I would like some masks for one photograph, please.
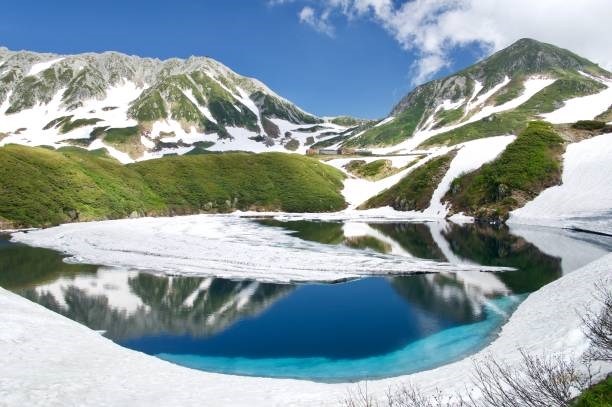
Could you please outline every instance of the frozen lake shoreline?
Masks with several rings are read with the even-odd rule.
[[[387,255],[302,240],[280,229],[262,226],[248,219],[232,215],[196,215],[170,218],[147,218],[68,224],[52,228],[13,234],[13,241],[60,251],[71,256],[67,261],[154,271],[170,274],[212,276],[234,279],[251,279],[267,282],[330,282],[374,275],[394,275],[430,272],[488,271],[501,272],[509,268],[437,262],[420,259],[407,255]]]

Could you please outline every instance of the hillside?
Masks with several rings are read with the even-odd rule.
[[[523,39],[466,69],[445,78],[432,81],[417,87],[400,101],[392,110],[389,117],[371,129],[345,142],[345,146],[362,147],[373,147],[390,146],[414,148],[424,148],[436,145],[456,144],[477,138],[517,133],[526,127],[527,122],[553,112],[564,106],[569,99],[597,94],[611,87],[612,75],[595,64],[569,51],[530,39]],[[603,104],[600,114],[612,104],[612,98],[607,105]],[[566,122],[571,122],[577,119],[569,118]],[[594,119],[595,115],[584,119]]]
[[[131,56],[113,52],[66,55],[45,54],[0,48],[0,144],[51,145],[55,147],[74,145],[90,149],[105,148],[118,159],[125,163],[140,159],[157,158],[170,153],[182,154],[196,147],[220,151],[236,150],[257,151],[305,151],[309,144],[335,136],[364,122],[350,117],[322,119],[308,113],[275,93],[256,79],[241,76],[215,60],[205,57],[161,60]]]
[[[246,210],[280,210],[290,212],[317,212],[341,210],[345,204],[340,192],[343,176],[339,171],[306,157],[277,153],[256,154],[234,153],[164,158],[125,166],[105,155],[103,150],[91,152],[76,148],[64,148],[57,150],[11,145],[0,148],[0,227],[48,226],[66,222],[121,218],[131,216],[147,216],[230,211],[237,209]]]

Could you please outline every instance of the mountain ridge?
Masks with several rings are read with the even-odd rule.
[[[181,153],[187,146],[194,147],[196,143],[217,144],[219,150],[270,150],[274,145],[278,151],[299,149],[303,153],[314,141],[309,137],[325,138],[346,130],[347,126],[338,125],[311,114],[279,95],[258,79],[243,76],[210,57],[169,58],[165,60],[132,56],[112,51],[71,55],[14,51],[2,48],[0,54],[0,134],[6,141],[32,145],[44,144],[61,146],[80,139],[78,145],[95,148],[106,142],[109,130],[121,130],[130,135],[109,147],[120,151],[114,155],[124,161],[160,156],[164,153]],[[298,130],[306,125],[322,125],[326,129],[315,134]],[[62,133],[53,123],[65,123]]]
[[[472,115],[487,106],[498,107],[517,99],[526,92],[526,85],[530,79],[551,78],[559,82],[553,86],[560,88],[552,101],[554,106],[538,108],[521,118],[521,122],[526,123],[529,118],[536,119],[538,114],[549,113],[570,98],[592,94],[605,88],[597,79],[608,80],[612,79],[612,74],[593,63],[567,50],[531,39],[523,39],[471,66],[443,78],[433,80],[418,86],[399,101],[390,112],[388,119],[394,119],[344,143],[348,146],[388,146],[397,144],[413,136],[416,132],[428,129],[433,130],[468,121]],[[512,134],[524,128],[504,125],[502,130]],[[534,95],[545,89],[538,89]]]

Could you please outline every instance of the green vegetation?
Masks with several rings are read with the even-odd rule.
[[[217,132],[222,137],[228,136],[224,126],[244,127],[252,131],[260,131],[255,114],[235,100],[233,96],[218,83],[202,72],[198,71],[187,74],[168,76],[141,94],[132,104],[128,112],[129,116],[137,120],[141,123],[148,123],[158,120],[170,118],[180,122],[186,129],[193,125],[200,131],[208,133]],[[201,112],[200,107],[207,107],[219,125],[212,122]],[[193,100],[186,95],[191,93]]]
[[[418,211],[426,209],[429,205],[432,195],[438,184],[448,169],[452,160],[457,153],[453,151],[443,156],[435,158],[415,169],[403,178],[399,183],[377,195],[371,198],[359,207],[359,209],[366,209],[386,206],[390,206],[397,210],[404,211],[418,210]]]
[[[372,250],[376,252],[385,254],[391,252],[392,248],[390,244],[374,237],[370,236],[354,236],[345,239],[344,244],[349,247],[357,249],[368,249]]]
[[[103,120],[97,118],[85,119],[77,119],[72,122],[73,115],[68,116],[63,116],[52,120],[43,127],[43,130],[48,130],[52,128],[59,128],[59,132],[62,134],[65,134],[69,132],[78,128],[93,125]]]
[[[208,150],[212,145],[213,147],[215,143],[210,141],[202,141],[194,143],[194,148],[185,154],[188,155],[207,154],[214,153]]]
[[[501,89],[492,97],[495,106],[503,105],[503,104],[515,99],[521,95],[525,91],[524,82],[526,79],[526,77],[522,75],[515,75],[506,86]]]
[[[595,120],[580,120],[573,124],[571,128],[582,130],[598,130],[602,129],[606,127],[606,122],[599,121]]]
[[[322,130],[328,129],[330,128],[325,126],[319,125],[314,125],[316,126],[306,127],[301,127],[294,130],[293,129],[294,132],[309,133],[313,133]],[[333,133],[336,134],[338,133]]]
[[[321,123],[322,120],[306,113],[289,103],[267,94],[260,91],[255,91],[250,97],[258,107],[262,115],[272,118],[279,118],[296,124],[301,123],[312,124]]]
[[[280,153],[251,154],[243,153],[230,153],[172,157],[136,163],[127,166],[141,174],[146,184],[154,190],[168,206],[172,213],[190,213],[196,211],[226,211],[234,209],[249,210],[279,210],[291,212],[310,212],[335,211],[344,207],[344,200],[340,193],[343,176],[340,171],[307,157]]]
[[[348,116],[339,116],[330,120],[331,123],[334,124],[341,126],[350,127],[360,125],[370,121],[369,120],[361,119],[356,118]]]
[[[84,150],[75,148],[59,152],[42,148],[8,145],[0,149],[0,171],[3,175],[0,179],[0,216],[21,227],[34,226],[48,226],[76,220],[88,220],[125,217],[133,212],[153,214],[164,210],[164,204],[143,181],[139,174],[111,159],[100,158]]]
[[[292,151],[295,151],[299,148],[300,144],[299,140],[295,139],[291,139],[284,145],[285,149]]]
[[[343,175],[340,171],[307,157],[279,153],[255,154],[238,153],[197,155],[180,157],[170,157],[123,166],[97,152],[91,152],[77,148],[68,148],[57,151],[13,145],[0,148],[0,218],[5,225],[24,227],[32,226],[41,227],[67,222],[127,217],[131,214],[159,215],[227,211],[235,209],[278,210],[293,212],[316,212],[341,210],[345,205],[341,192]]]
[[[391,160],[381,159],[367,163],[363,160],[352,160],[344,167],[353,175],[373,181],[388,177],[399,171],[399,169],[393,167]]]
[[[463,117],[465,112],[463,107],[449,110],[442,110],[437,113],[435,118],[436,122],[434,128],[440,128],[454,123],[459,121]]]
[[[72,119],[73,115],[68,115],[70,116],[62,116],[52,120],[43,127],[43,130],[48,130],[52,128],[56,128],[62,125],[66,122],[68,121],[68,122]]]
[[[608,376],[606,379],[599,383],[594,385],[585,391],[572,403],[572,407],[607,407],[612,406],[612,376]]]
[[[412,136],[423,116],[425,112],[425,98],[419,97],[416,102],[401,113],[390,122],[380,126],[373,127],[360,136],[349,140],[346,144],[347,147],[370,146],[377,146],[394,145]]]
[[[164,101],[159,90],[150,88],[143,92],[132,104],[128,112],[129,115],[141,123],[146,123],[168,118],[168,114],[166,110]]]
[[[261,117],[261,121],[262,125],[264,131],[269,137],[276,138],[280,136],[280,130],[278,126],[266,117]]]
[[[506,134],[515,134],[523,130],[529,121],[537,119],[539,114],[550,112],[560,107],[564,100],[595,93],[603,89],[603,85],[578,73],[579,71],[610,78],[612,75],[591,62],[566,50],[530,39],[522,39],[511,46],[495,54],[483,61],[453,75],[417,87],[393,109],[394,121],[372,128],[360,136],[346,142],[346,147],[361,146],[383,146],[396,144],[411,137],[419,124],[432,114],[437,106],[436,101],[446,100],[457,101],[463,98],[468,98],[473,94],[475,80],[482,82],[484,86],[480,94],[489,90],[500,83],[507,76],[511,78],[510,82],[490,98],[494,105],[500,105],[518,97],[524,90],[524,81],[534,75],[542,75],[558,79],[555,83],[545,88],[524,104],[516,109],[495,115],[436,136],[428,140],[420,146],[426,148],[433,145],[450,145],[478,138],[489,137]],[[437,128],[456,122],[463,116],[462,108],[445,111],[441,111],[436,114]]]
[[[455,145],[464,142],[481,138],[498,136],[509,134],[515,134],[523,130],[527,124],[527,119],[526,115],[515,111],[511,111],[492,115],[488,117],[472,123],[464,125],[456,129],[443,133],[439,134],[428,139],[416,148],[427,148],[438,145]]]
[[[118,150],[128,154],[131,158],[135,159],[141,156],[145,149],[141,142],[141,134],[139,126],[132,126],[134,127],[118,128],[109,128],[104,131],[103,141],[114,147]]]
[[[451,202],[453,213],[463,212],[478,218],[502,222],[506,220],[510,211],[522,206],[529,200],[533,199],[544,189],[559,183],[561,178],[561,155],[564,149],[563,141],[550,124],[543,122],[531,122],[526,130],[517,137],[496,160],[483,166],[478,170],[464,175],[454,180],[444,200]]]
[[[348,136],[341,135],[339,136],[334,137],[321,141],[320,141],[310,146],[314,149],[319,149],[329,147],[338,143],[346,139]]]
[[[68,121],[63,123],[60,128],[60,133],[64,134],[76,129],[79,128],[96,124],[103,120],[95,118],[89,119],[77,119],[73,121]]]

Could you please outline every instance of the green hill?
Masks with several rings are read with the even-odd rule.
[[[76,148],[54,150],[13,145],[0,148],[0,225],[7,227],[44,227],[66,222],[121,218],[133,215],[165,215],[207,212],[225,212],[233,210],[276,210],[292,212],[316,212],[341,210],[345,205],[341,192],[343,176],[341,172],[307,157],[278,153],[258,154],[236,153],[171,157],[124,166],[99,151],[91,152]]]

